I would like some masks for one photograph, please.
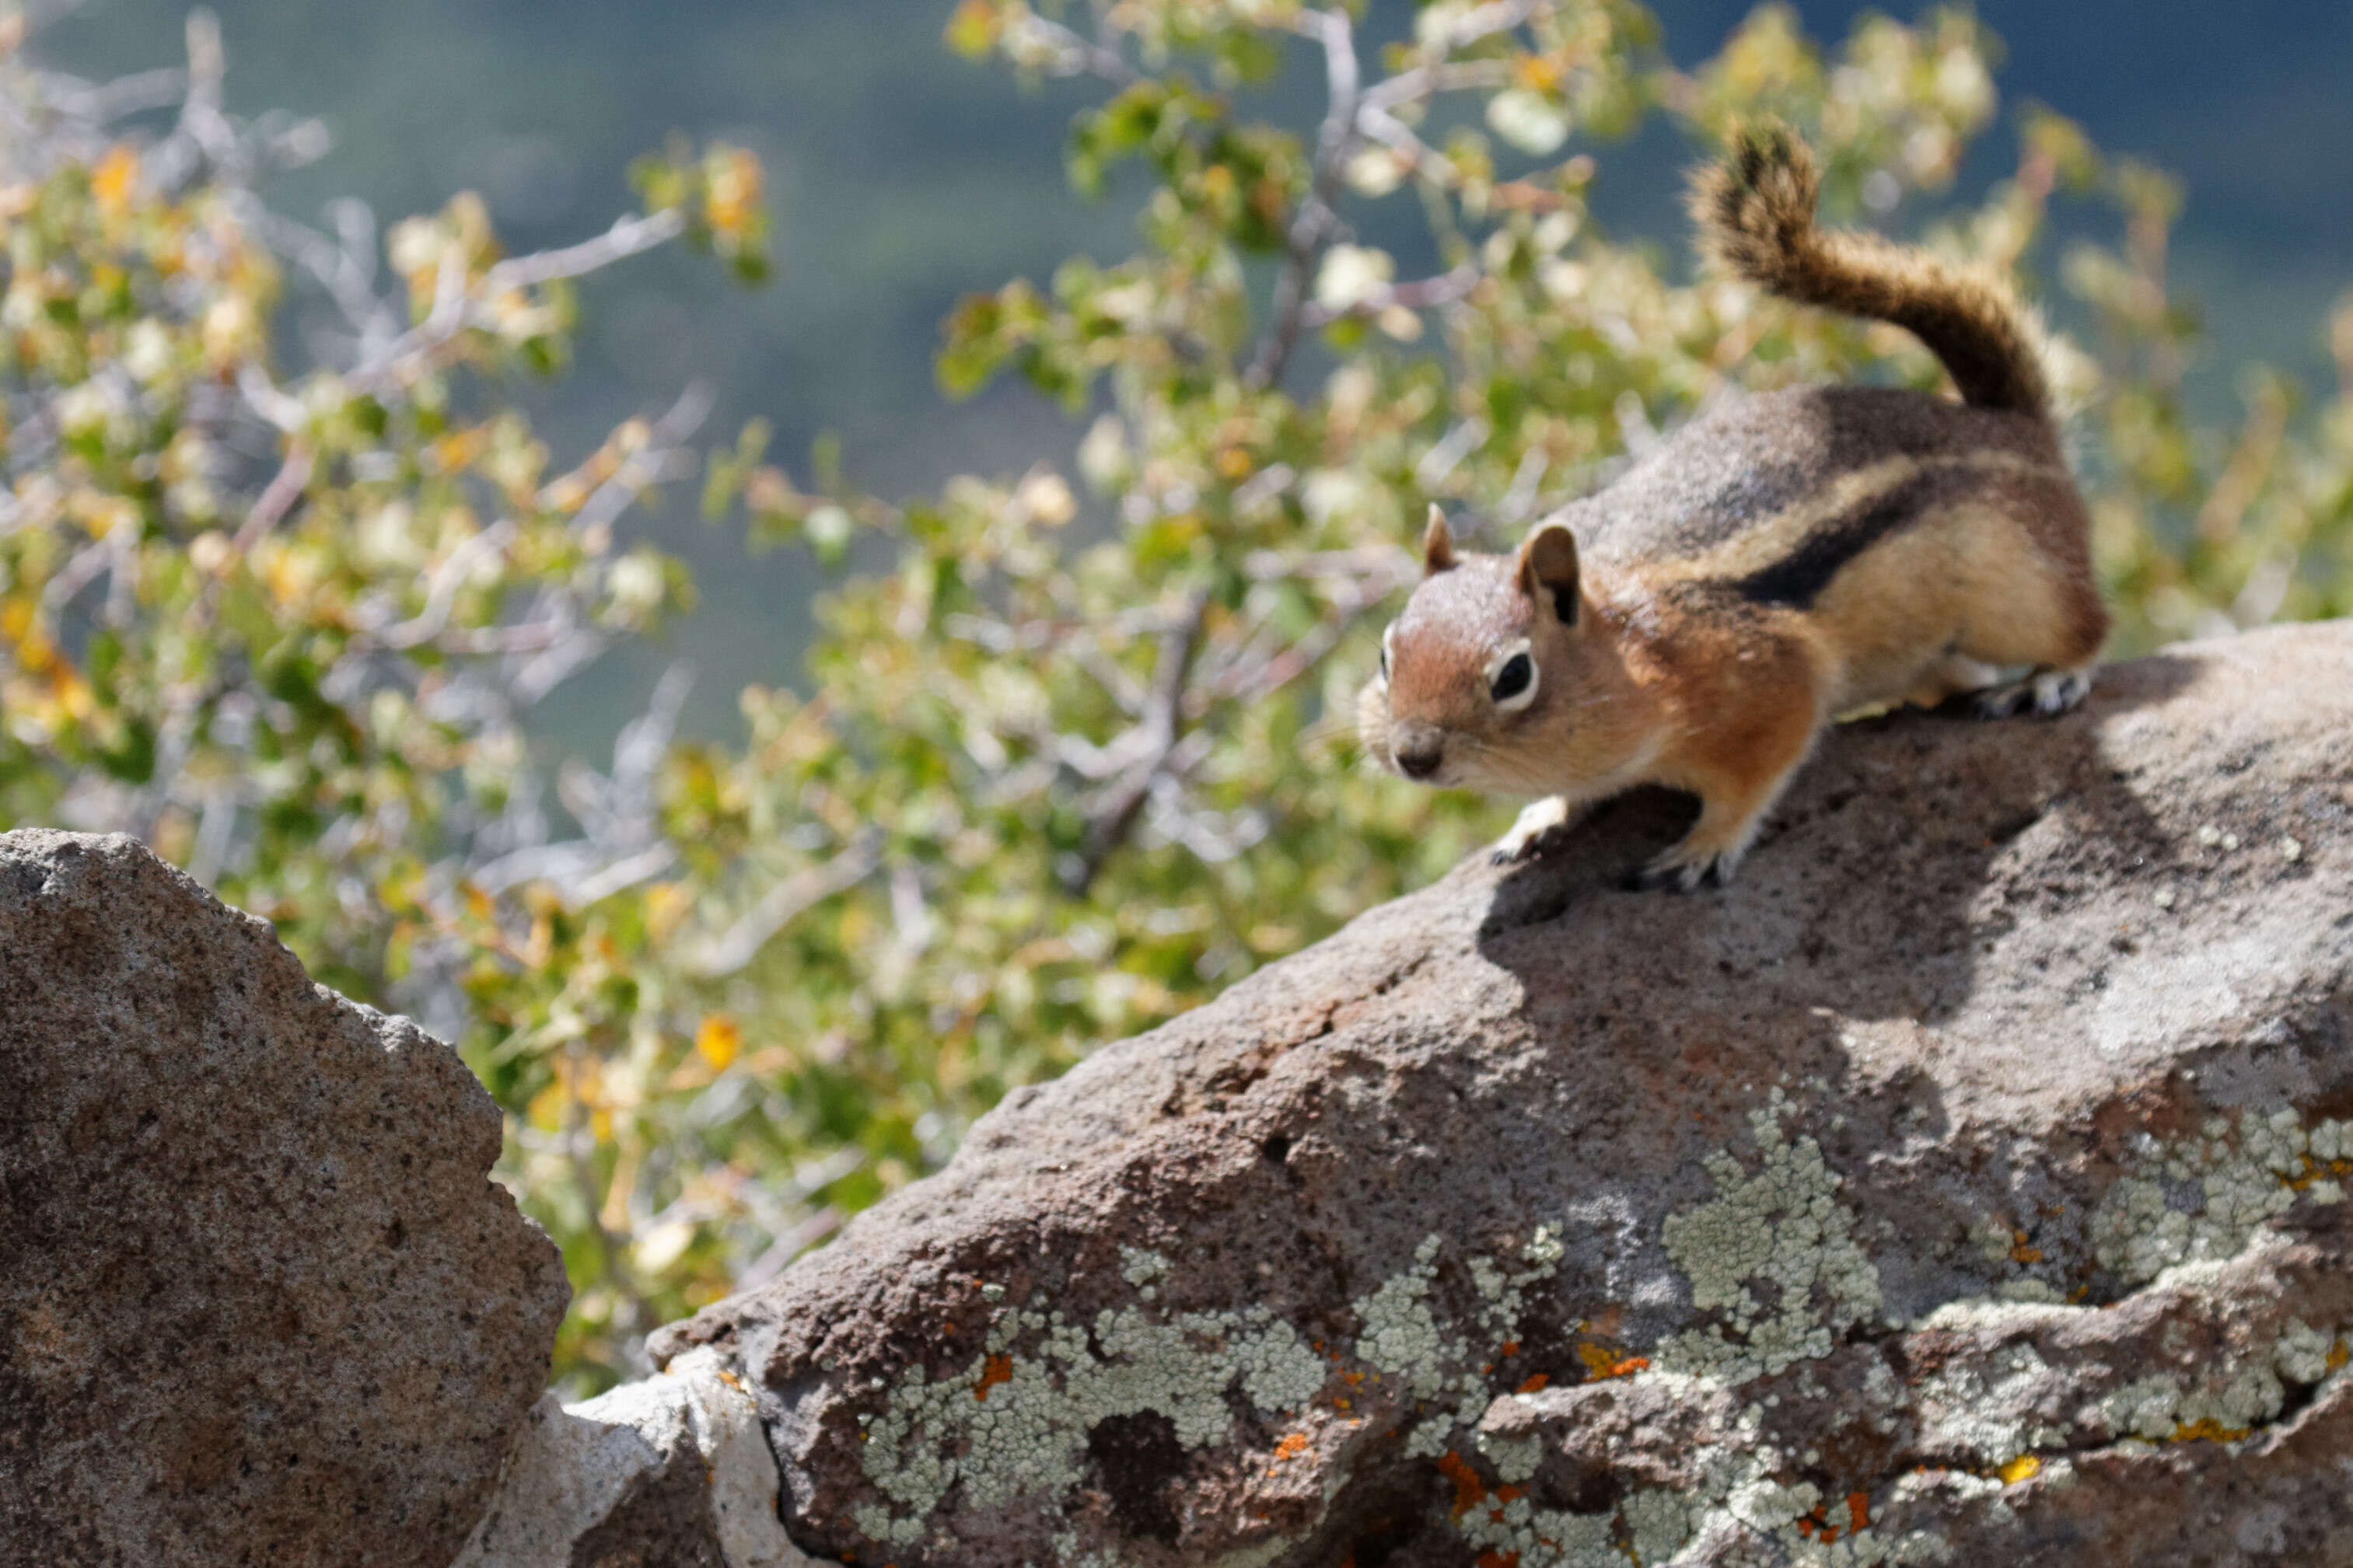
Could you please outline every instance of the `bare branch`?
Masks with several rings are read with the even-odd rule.
[[[1491,430],[1483,420],[1471,417],[1456,424],[1425,453],[1415,468],[1416,485],[1426,494],[1435,493],[1442,481],[1474,450],[1487,439]]]
[[[685,214],[674,208],[617,220],[605,234],[573,246],[501,262],[486,270],[477,289],[467,288],[462,259],[454,247],[444,252],[437,281],[435,302],[426,319],[350,374],[351,384],[363,391],[380,392],[398,384],[425,359],[470,327],[494,325],[488,303],[513,291],[588,273],[670,241],[684,232]]]
[[[1130,836],[1155,781],[1168,764],[1183,736],[1184,703],[1188,678],[1205,632],[1208,598],[1198,590],[1163,640],[1159,666],[1145,716],[1133,733],[1145,746],[1145,752],[1093,812],[1078,861],[1064,879],[1065,889],[1074,897],[1084,895],[1110,857]]]
[[[283,463],[259,496],[233,537],[233,549],[240,556],[249,553],[288,512],[311,479],[314,462],[308,446],[299,440],[291,443]]]
[[[1089,38],[1065,25],[1025,9],[1008,21],[1005,47],[1010,58],[1056,78],[1091,74],[1126,87],[1143,79],[1113,47]]]
[[[488,270],[484,281],[484,292],[490,296],[593,272],[670,241],[684,232],[686,217],[681,209],[670,208],[654,214],[620,217],[605,234],[558,250],[542,252],[497,264]]]
[[[715,400],[709,384],[699,381],[688,384],[670,409],[652,423],[644,444],[628,456],[611,477],[583,504],[569,524],[574,532],[583,532],[616,520],[648,487],[665,479],[681,478],[692,470],[681,465],[684,441],[702,424]]]
[[[677,861],[678,854],[675,845],[659,843],[611,863],[601,870],[574,884],[568,890],[568,901],[575,907],[586,907],[660,874]]]
[[[734,973],[749,964],[765,944],[807,910],[861,881],[878,867],[882,838],[879,830],[870,827],[829,860],[800,869],[780,881],[721,935],[688,961],[688,970],[701,978],[714,979]]]
[[[828,1205],[813,1213],[780,1235],[735,1279],[734,1289],[739,1291],[751,1289],[776,1277],[796,1257],[830,1236],[842,1223],[841,1212]]]
[[[65,85],[61,79],[52,79],[51,100],[64,114],[101,126],[130,114],[179,103],[189,88],[189,74],[185,68],[171,67],[132,74],[105,83]]]
[[[307,412],[301,402],[281,391],[259,365],[249,361],[238,366],[237,388],[247,406],[259,417],[280,431],[290,435],[300,431],[307,421]]]
[[[1344,11],[1303,11],[1294,25],[1298,31],[1321,42],[1325,57],[1329,106],[1319,131],[1309,190],[1286,236],[1288,256],[1274,285],[1272,329],[1243,376],[1245,384],[1256,390],[1269,387],[1280,379],[1303,327],[1303,310],[1311,277],[1338,227],[1334,201],[1346,158],[1357,134],[1360,73],[1351,22]]]
[[[1369,295],[1345,307],[1335,308],[1310,301],[1300,311],[1303,328],[1314,331],[1341,319],[1377,315],[1392,308],[1417,310],[1441,307],[1467,297],[1484,275],[1476,262],[1466,261],[1446,273],[1432,278],[1383,287]]]
[[[368,639],[376,646],[396,649],[409,649],[432,640],[445,626],[458,593],[479,563],[506,547],[516,532],[514,523],[503,520],[459,542],[435,570],[428,583],[427,603],[419,614],[411,619],[384,627]]]

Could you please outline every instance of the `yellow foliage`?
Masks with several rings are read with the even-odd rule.
[[[736,1058],[742,1043],[740,1027],[733,1018],[723,1014],[713,1014],[705,1016],[697,1029],[694,1045],[695,1051],[716,1071],[723,1071]]]

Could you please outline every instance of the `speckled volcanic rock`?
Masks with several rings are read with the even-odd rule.
[[[1894,716],[1831,736],[1730,890],[1686,898],[1617,891],[1619,878],[1677,829],[1689,808],[1664,795],[1625,801],[1527,868],[1470,864],[1149,1036],[1104,1048],[1058,1083],[1008,1097],[946,1170],[868,1214],[803,1267],[664,1332],[659,1354],[707,1344],[758,1390],[795,1541],[815,1557],[904,1568],[1273,1568],[1918,1563],[2040,1564],[2353,1563],[2353,627],[2338,623],[2192,646],[2106,671],[2085,710],[2052,722]]]
[[[541,1392],[567,1291],[555,1247],[487,1177],[501,1143],[501,1116],[449,1047],[313,984],[265,922],[227,908],[128,838],[23,830],[0,836],[0,1563],[97,1568],[237,1564],[436,1566],[450,1561],[482,1511],[511,1442]]]

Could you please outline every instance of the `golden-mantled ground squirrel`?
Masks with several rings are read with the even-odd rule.
[[[1642,868],[1638,884],[1684,889],[1729,880],[1764,817],[1830,720],[1860,708],[1973,695],[1980,713],[2062,712],[2082,700],[2107,625],[2089,560],[2088,522],[2052,416],[2034,324],[2000,279],[1871,237],[1816,227],[1817,171],[1808,149],[1783,127],[1744,132],[1727,160],[1697,174],[1692,205],[1705,252],[1729,271],[1789,300],[1898,324],[1921,339],[1945,364],[1962,401],[1899,389],[1817,385],[1740,397],[1687,424],[1602,490],[1544,521],[1511,557],[1457,552],[1435,506],[1424,542],[1426,574],[1385,637],[1381,672],[1359,695],[1360,736],[1379,762],[1420,783],[1539,796],[1494,851],[1499,861],[1519,858],[1584,805],[1646,782],[1696,793],[1703,809],[1689,835]]]

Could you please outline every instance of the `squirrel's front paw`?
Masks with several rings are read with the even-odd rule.
[[[1510,830],[1491,847],[1491,863],[1502,867],[1533,859],[1541,852],[1542,841],[1548,836],[1567,826],[1574,816],[1566,798],[1556,796],[1535,802],[1523,809]]]

